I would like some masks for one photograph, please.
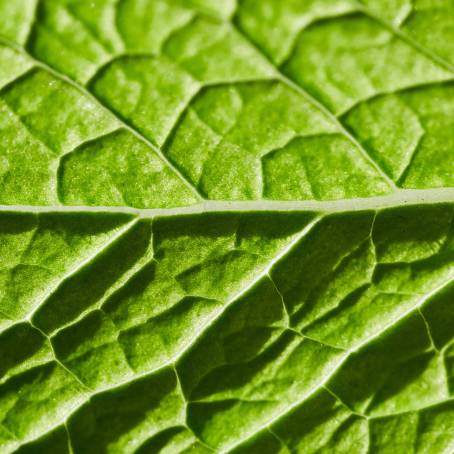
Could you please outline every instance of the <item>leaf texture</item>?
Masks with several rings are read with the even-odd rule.
[[[285,0],[0,0],[0,452],[41,453],[365,453],[451,453],[454,449],[454,34],[454,6],[451,0]]]

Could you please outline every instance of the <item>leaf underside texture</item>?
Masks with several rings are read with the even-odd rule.
[[[445,0],[0,0],[0,452],[67,454],[130,453],[329,453],[368,454],[403,453],[452,454],[454,443],[454,2]]]

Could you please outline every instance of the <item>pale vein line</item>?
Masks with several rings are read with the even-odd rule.
[[[454,189],[446,190],[428,190],[407,192],[403,194],[382,197],[378,198],[345,200],[333,202],[210,202],[192,207],[175,209],[139,210],[123,207],[97,207],[93,210],[89,207],[51,207],[1,206],[0,211],[15,211],[52,212],[56,211],[71,212],[75,211],[86,212],[103,212],[126,213],[142,216],[159,216],[201,213],[208,211],[245,211],[256,210],[261,211],[265,210],[290,211],[296,210],[337,211],[353,211],[365,209],[380,209],[399,204],[420,204],[454,202]],[[96,100],[98,104],[103,105],[96,97],[75,82],[39,61],[31,57],[37,65],[45,69],[74,86]],[[304,229],[297,238],[270,263],[265,270],[264,275],[283,257],[292,250],[293,246],[304,236]],[[412,308],[401,317],[386,327],[379,333],[366,340],[358,347],[348,353],[339,366],[347,359],[349,355],[366,344],[401,320],[416,309]],[[123,124],[125,128],[129,130],[136,136],[161,156],[162,152],[158,148],[127,124]],[[282,75],[287,84],[292,86],[307,97],[313,97],[304,91],[301,87],[286,77]],[[261,273],[248,288],[242,291],[231,300],[234,301],[248,291],[249,287],[254,285],[263,277]],[[418,308],[429,298],[439,290],[442,286],[430,293],[418,304]],[[362,151],[361,145],[345,130],[353,143]],[[197,190],[176,170],[181,179],[193,190]],[[369,155],[365,152],[370,161],[383,173],[376,163],[371,159]],[[204,334],[212,323],[208,323],[200,334]],[[319,107],[331,116],[333,115],[321,105]],[[186,346],[177,357],[186,353]],[[305,227],[310,229],[312,225]],[[318,104],[318,100],[313,100]],[[164,155],[164,160],[168,162]],[[174,166],[170,163],[170,168]],[[221,317],[217,315],[215,319]],[[452,67],[448,68],[452,71]],[[106,109],[111,114],[110,110]],[[312,224],[316,223],[317,219]]]
[[[400,190],[400,188],[395,182],[381,167],[371,156],[355,137],[344,126],[335,114],[330,111],[320,102],[301,86],[282,73],[280,73],[282,78],[285,83],[296,91],[315,106],[333,122],[340,131],[358,150],[366,161],[368,162],[383,179],[394,191]]]
[[[411,47],[419,53],[422,54],[433,62],[443,67],[444,69],[454,73],[454,66],[443,58],[428,48],[418,42],[407,33],[403,32],[381,17],[374,13],[358,0],[355,4],[358,10],[391,32],[400,39],[405,42]]]
[[[321,112],[337,127],[340,133],[354,145],[365,159],[394,191],[398,191],[400,189],[396,184],[370,155],[353,135],[347,130],[334,113],[333,113],[322,103],[300,85],[295,82],[282,72],[280,68],[272,62],[272,60],[251,40],[249,36],[245,33],[232,21],[232,26],[262,57],[266,59],[271,66],[277,71],[277,75],[282,82],[302,96],[311,104],[317,108]]]
[[[396,193],[390,196],[372,198],[372,205],[370,199],[357,199],[353,205],[348,205],[348,210],[377,209],[399,205],[403,203],[424,204],[429,204],[454,201],[454,188],[447,190],[437,190],[407,191],[409,196],[406,201],[402,199],[402,193]],[[309,208],[305,202],[274,202],[268,203],[258,202],[209,202],[210,209],[216,211],[225,211],[227,206],[233,211],[238,211],[238,207],[245,211],[250,211],[251,206],[259,206],[263,209],[270,210],[270,205],[279,210],[287,210],[291,207],[301,210],[302,206],[309,210],[314,210],[314,204],[320,209],[317,211],[331,211],[335,208],[339,211],[345,211],[345,203],[335,202],[310,202]],[[121,381],[110,387],[104,388],[91,394],[90,398],[101,393],[121,387],[144,377],[153,375],[166,368],[173,365],[186,354],[189,349],[199,340],[216,321],[222,317],[224,309],[213,317],[193,339],[189,342],[173,357],[156,369],[135,376],[131,379]],[[264,277],[268,275],[270,271],[281,259],[285,257],[319,220],[318,218],[304,228],[254,279],[248,286],[230,299],[225,309],[246,293]],[[181,209],[173,210],[141,210],[127,209],[126,213],[137,214],[150,211],[156,216],[158,212],[164,215],[170,211],[174,211],[174,215],[182,214]],[[376,334],[374,338],[379,336],[390,327],[397,323],[407,315],[406,313],[401,317]],[[439,289],[439,287],[424,298],[420,305]],[[198,207],[201,214],[205,212],[205,203]],[[73,207],[55,207],[70,212]],[[49,207],[37,207],[43,209],[39,212],[48,212]],[[85,405],[85,400],[71,413],[74,414],[80,406]],[[185,213],[190,213],[191,207],[183,209]],[[11,207],[6,207],[1,207],[7,211],[11,211]],[[362,345],[357,347],[351,353],[362,347]],[[428,198],[428,192],[433,196]],[[282,208],[283,203],[288,208]],[[344,357],[342,364],[348,358]],[[82,211],[86,207],[79,207]],[[310,397],[305,396],[303,401]],[[409,312],[410,314],[414,309],[413,307]],[[373,339],[369,338],[366,343]],[[126,212],[123,209],[120,213]],[[437,198],[433,197],[436,193]]]
[[[96,96],[84,86],[59,71],[46,63],[36,58],[32,55],[24,48],[11,41],[4,37],[0,36],[0,43],[1,43],[29,58],[34,63],[35,67],[40,68],[48,73],[70,85],[91,100],[98,106],[112,117],[114,117],[123,128],[127,130],[148,147],[156,153],[167,166],[184,184],[192,193],[197,200],[206,200],[199,191],[183,174],[167,157],[160,148],[147,138],[138,130],[109,108]]]
[[[287,415],[314,395],[321,389],[326,386],[332,377],[336,374],[352,355],[358,352],[363,348],[403,321],[406,317],[416,312],[429,300],[444,288],[451,284],[452,277],[440,285],[433,289],[420,300],[419,302],[371,336],[363,340],[363,341],[347,351],[337,365],[332,371],[322,378],[322,380],[300,399],[295,400],[291,405],[271,418],[262,426],[252,432],[242,439],[220,451],[222,453],[227,453],[240,446],[259,433],[265,430],[279,420]]]
[[[170,217],[209,213],[221,213],[230,212],[234,213],[251,212],[291,212],[308,211],[328,213],[353,212],[371,210],[379,210],[396,207],[454,203],[454,187],[426,189],[404,189],[388,195],[370,197],[333,200],[308,200],[282,201],[264,200],[242,201],[225,201],[209,200],[205,202],[188,206],[169,208],[156,208],[146,209],[123,206],[70,206],[50,205],[46,206],[28,205],[0,205],[0,213],[33,213],[37,214],[66,213],[79,213],[83,214],[98,213],[126,214],[143,218]]]
[[[368,416],[369,421],[377,420],[381,420],[389,418],[392,418],[421,411],[428,410],[435,408],[438,406],[444,405],[448,403],[454,403],[454,397],[448,397],[448,398],[433,402],[425,406],[415,409],[407,410],[399,412],[392,412],[381,415]]]
[[[169,367],[175,368],[175,364],[182,358],[199,339],[203,337],[216,321],[220,319],[227,309],[230,306],[249,291],[270,273],[271,269],[291,251],[309,232],[322,218],[321,216],[314,219],[309,223],[283,248],[276,255],[261,272],[256,275],[253,280],[248,283],[246,287],[230,298],[224,307],[202,327],[201,331],[188,342],[172,357],[160,366],[150,371],[136,374],[133,378],[119,381],[112,386],[101,388],[94,392],[88,394],[84,392],[85,400],[75,407],[68,417],[75,414],[84,405],[94,397],[108,391],[111,391],[132,383],[146,377],[152,376]],[[62,424],[62,421],[58,421],[58,423],[50,426],[47,430],[35,438],[30,439],[19,445],[20,447],[40,438]]]
[[[267,277],[275,266],[291,252],[294,248],[323,218],[322,216],[318,216],[310,222],[283,248],[272,258],[268,263],[245,287],[230,298],[219,312],[218,312],[204,325],[202,330],[180,349],[168,363],[169,364],[174,364],[189,350],[191,346],[195,344],[223,315],[230,306],[244,296],[256,285],[263,279]]]
[[[111,236],[109,238],[106,242],[102,244],[100,248],[96,249],[83,260],[77,263],[77,265],[69,270],[65,275],[60,278],[59,282],[50,289],[47,293],[32,309],[23,321],[31,321],[34,315],[56,292],[63,284],[95,260],[99,254],[106,250],[116,241],[132,229],[135,224],[139,221],[139,218],[135,218],[120,229]]]
[[[31,326],[41,334],[48,342],[51,353],[54,362],[63,369],[80,385],[84,392],[88,391],[89,392],[93,390],[87,386],[80,378],[61,361],[58,357],[55,350],[53,345],[52,340],[44,331],[31,322],[29,322]]]

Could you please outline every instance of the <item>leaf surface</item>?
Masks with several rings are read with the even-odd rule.
[[[451,453],[454,448],[454,223],[454,75],[452,2],[354,0],[222,0],[0,0],[0,435],[0,452],[117,453],[243,452],[248,453]]]

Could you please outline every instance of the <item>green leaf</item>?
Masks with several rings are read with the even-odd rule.
[[[27,453],[295,453],[451,453],[454,448],[454,67],[453,48],[454,12],[451,0],[309,0],[0,0],[0,451]]]

